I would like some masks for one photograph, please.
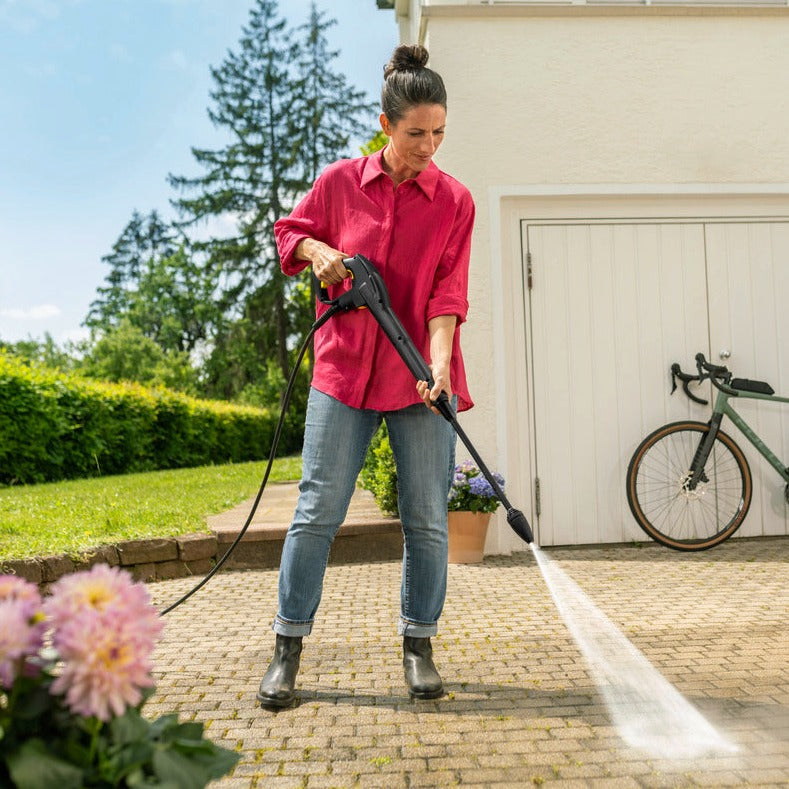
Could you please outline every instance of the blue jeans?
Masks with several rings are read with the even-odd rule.
[[[283,547],[279,578],[279,610],[273,625],[274,632],[289,636],[309,635],[320,601],[330,545],[344,520],[370,441],[384,419],[386,423],[397,469],[399,511],[404,537],[399,634],[426,638],[435,634],[446,595],[447,559],[447,496],[454,464],[455,433],[450,423],[421,404],[385,413],[352,408],[312,388],[309,397],[304,438],[302,479],[297,507]]]

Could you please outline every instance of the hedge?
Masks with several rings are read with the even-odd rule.
[[[132,383],[115,384],[96,381],[23,362],[15,357],[0,351],[0,484],[35,483],[82,477],[262,459],[268,456],[279,414],[269,410],[198,399],[163,388],[148,388]],[[297,451],[301,442],[301,429],[287,424],[280,442],[279,455]]]

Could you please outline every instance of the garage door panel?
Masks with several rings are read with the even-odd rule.
[[[545,545],[614,542],[639,538],[640,533],[631,518],[624,497],[624,474],[632,451],[648,429],[688,413],[687,398],[669,397],[668,365],[706,349],[707,329],[703,227],[695,224],[600,224],[592,225],[528,225],[526,236],[534,275],[534,287],[530,294],[533,358],[536,466],[541,485],[541,512],[538,522],[538,539]]]
[[[738,377],[767,380],[780,395],[789,393],[785,378],[787,352],[785,342],[789,335],[789,311],[786,304],[789,291],[789,223],[769,222],[743,222],[739,223],[710,223],[706,225],[706,235],[710,314],[710,332],[713,360],[719,362],[718,354],[723,350],[731,355],[724,361]],[[746,453],[754,479],[754,493],[750,512],[740,530],[741,536],[789,534],[787,509],[783,491],[783,482],[733,426],[728,429]],[[737,401],[735,407],[772,450],[780,457],[789,461],[789,414],[786,406],[764,404],[753,401]]]

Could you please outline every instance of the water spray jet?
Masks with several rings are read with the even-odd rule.
[[[531,548],[557,608],[589,667],[591,676],[598,688],[620,736],[627,745],[661,759],[691,759],[710,754],[733,754],[739,749],[718,732],[704,717],[652,664],[566,573],[532,542]]]

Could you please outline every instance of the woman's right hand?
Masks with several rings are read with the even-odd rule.
[[[341,282],[351,274],[342,261],[350,256],[316,239],[307,238],[302,240],[297,247],[295,256],[299,259],[311,261],[313,272],[318,280],[330,286]]]

